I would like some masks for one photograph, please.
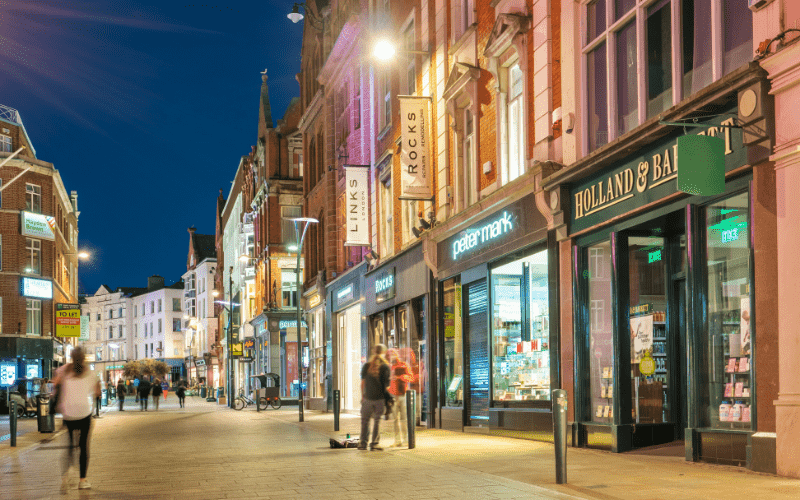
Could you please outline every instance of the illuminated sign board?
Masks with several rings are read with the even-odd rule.
[[[727,243],[735,241],[739,239],[739,233],[738,228],[733,228],[729,230],[723,230],[721,233],[721,239],[722,243]]]
[[[280,321],[279,322],[279,328],[280,330],[284,330],[290,328],[296,328],[297,324],[297,320],[282,320]],[[307,326],[306,322],[302,321],[301,323],[302,327],[306,328]]]
[[[308,307],[311,308],[315,307],[320,304],[321,300],[321,298],[319,294],[315,294],[309,298],[308,301]]]
[[[25,277],[23,277],[21,281],[21,294],[26,297],[45,299],[52,299],[53,295],[52,286],[52,282],[48,280]]]
[[[80,304],[74,304],[56,303],[56,337],[81,337],[81,326]]]
[[[21,235],[50,240],[55,240],[55,229],[56,223],[54,217],[23,211],[21,214]]]
[[[255,347],[255,340],[252,338],[247,338],[243,343],[243,347],[246,349],[251,349]]]
[[[391,299],[395,297],[395,267],[381,272],[376,278],[374,288],[376,302],[382,302]]]
[[[477,228],[471,228],[466,230],[463,235],[452,242],[451,248],[453,260],[456,260],[465,253],[485,245],[515,229],[515,223],[514,218],[510,212],[504,211],[501,216],[497,219]]]
[[[243,347],[242,343],[231,343],[230,348],[230,355],[233,357],[239,357],[243,355]]]
[[[659,250],[655,250],[648,253],[648,263],[652,263],[663,260],[662,259],[662,253],[661,249],[657,249]]]
[[[7,387],[13,385],[16,379],[16,362],[0,362],[0,386]]]

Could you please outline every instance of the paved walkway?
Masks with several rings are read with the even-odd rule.
[[[188,499],[255,498],[373,499],[394,498],[435,499],[439,498],[534,499],[683,499],[714,498],[781,499],[800,498],[800,482],[731,468],[687,463],[678,458],[626,454],[621,456],[592,450],[569,449],[569,485],[554,485],[552,445],[508,438],[419,429],[416,450],[390,448],[382,452],[364,452],[354,449],[330,449],[327,439],[332,435],[332,415],[306,411],[306,422],[298,424],[296,406],[257,413],[253,407],[237,412],[199,398],[187,398],[187,408],[179,409],[174,395],[157,411],[141,412],[131,403],[128,411],[119,413],[114,406],[106,408],[103,417],[94,421],[89,472],[92,490],[77,490],[77,472],[70,490],[61,496],[59,465],[65,452],[66,436],[61,432],[40,443],[33,438],[46,436],[29,431],[30,442],[11,450],[7,441],[0,443],[0,496],[4,499],[82,498],[135,499],[141,498]],[[342,415],[341,435],[357,433],[358,419],[352,415]],[[389,445],[393,439],[385,433],[382,443]]]

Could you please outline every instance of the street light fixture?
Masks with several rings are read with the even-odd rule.
[[[324,18],[321,18],[315,15],[313,11],[309,10],[308,6],[306,2],[302,2],[300,3],[294,3],[292,10],[287,16],[287,18],[296,24],[308,16],[307,20],[311,21],[311,25],[316,31],[324,31]],[[302,7],[306,15],[300,12],[300,7]]]
[[[302,285],[300,277],[300,262],[304,240],[309,224],[319,222],[317,219],[309,217],[292,217],[283,219],[293,222],[294,226],[297,245],[296,276],[296,315],[298,371],[298,412],[299,422],[304,422],[303,406],[304,404],[303,389],[302,339],[302,326],[300,301],[302,294]],[[302,224],[302,232],[299,230]]]
[[[90,258],[91,254],[86,251],[79,251],[77,255],[79,259],[85,260],[86,259]]]
[[[395,43],[388,38],[380,38],[375,43],[373,47],[373,57],[377,60],[384,63],[391,62],[397,54],[416,55],[425,55],[430,56],[431,52],[428,50],[418,50],[398,49]]]

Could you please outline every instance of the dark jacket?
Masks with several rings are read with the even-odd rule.
[[[161,385],[158,383],[154,384],[152,384],[152,394],[154,397],[159,396],[161,396],[163,392]]]
[[[119,382],[116,387],[116,390],[119,398],[119,395],[124,395],[126,392],[126,387],[124,383],[120,382]]]
[[[149,381],[145,380],[141,380],[138,387],[138,390],[140,397],[148,397],[150,394],[151,387],[151,383]]]

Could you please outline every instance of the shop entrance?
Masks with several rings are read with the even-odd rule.
[[[625,356],[627,350],[630,360],[630,381],[621,380],[621,414],[623,423],[627,420],[632,424],[631,447],[638,448],[682,440],[687,426],[686,307],[686,240],[682,211],[646,223],[621,233],[621,243],[627,247],[627,280],[621,279],[620,292],[628,297],[629,315],[629,344],[622,343],[620,355]],[[625,371],[621,371],[620,376],[625,378]]]
[[[488,340],[488,292],[486,280],[482,280],[466,285],[466,309],[465,326],[468,333],[468,360],[466,385],[468,389],[465,399],[465,426],[483,426],[488,424],[489,416],[489,363]]]

